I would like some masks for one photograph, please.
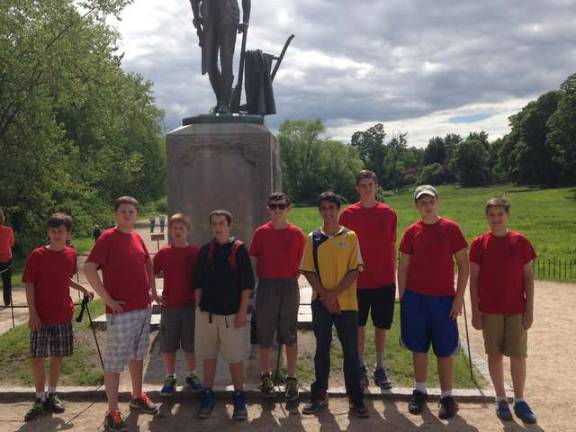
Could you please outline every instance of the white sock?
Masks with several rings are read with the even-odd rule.
[[[515,403],[525,402],[524,399],[518,399],[514,398],[514,403],[517,404]]]
[[[452,390],[447,390],[445,391],[441,391],[441,398],[447,397],[451,397],[452,395]]]
[[[44,392],[36,392],[36,398],[42,400],[40,401],[45,402],[46,400],[46,393]]]
[[[495,397],[495,401],[497,405],[500,401],[507,401],[507,399],[506,395],[500,396],[496,395]]]
[[[52,394],[56,392],[56,386],[48,386],[48,394]]]
[[[174,373],[168,373],[170,374],[166,374],[166,378],[172,378],[176,379],[176,374]]]
[[[376,368],[380,368],[383,367],[383,352],[378,352],[377,350],[376,355]]]
[[[426,382],[422,383],[415,382],[415,390],[419,391],[426,394],[427,392],[427,386]]]

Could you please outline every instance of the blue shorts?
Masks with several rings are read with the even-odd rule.
[[[401,344],[409,350],[416,353],[428,353],[431,343],[436,357],[449,357],[457,352],[459,344],[459,339],[457,322],[449,317],[454,296],[431,296],[419,294],[412,291],[406,290],[401,301]]]

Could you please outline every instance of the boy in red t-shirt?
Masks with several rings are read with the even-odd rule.
[[[486,203],[485,212],[490,230],[474,239],[470,251],[470,293],[472,309],[472,320],[474,328],[483,332],[490,373],[496,394],[496,414],[501,420],[512,421],[512,414],[507,401],[504,384],[503,355],[510,357],[512,379],[514,390],[514,410],[516,415],[526,423],[536,423],[536,417],[528,404],[524,400],[524,387],[526,379],[527,333],[533,322],[534,298],[534,287],[532,262],[537,257],[529,240],[522,234],[508,229],[510,202],[505,198],[492,198]]]
[[[271,376],[270,348],[276,331],[278,335],[278,340],[286,346],[287,372],[285,394],[287,401],[296,401],[299,395],[298,384],[295,374],[297,357],[297,323],[300,298],[298,282],[299,268],[305,244],[305,237],[300,228],[288,222],[287,217],[291,207],[288,198],[283,192],[276,192],[269,195],[268,204],[269,222],[259,227],[255,232],[251,241],[250,254],[254,259],[259,280],[256,295],[256,326],[258,342],[260,346],[261,393],[264,398],[271,398],[275,396],[274,385]]]
[[[398,283],[401,302],[401,343],[412,352],[415,378],[415,389],[408,408],[411,414],[422,414],[427,394],[426,383],[427,379],[428,353],[431,344],[437,359],[438,369],[441,391],[439,418],[444,419],[454,417],[458,409],[457,403],[452,396],[453,378],[453,355],[458,349],[459,338],[456,319],[461,312],[469,271],[469,266],[466,252],[467,244],[458,224],[448,219],[438,216],[439,203],[437,190],[433,186],[425,185],[417,187],[414,193],[415,205],[422,219],[407,228],[401,241],[400,248],[401,255],[398,274]],[[454,259],[458,268],[457,290],[454,289]]]
[[[81,285],[71,279],[77,271],[77,256],[74,249],[66,246],[72,227],[71,217],[63,213],[55,213],[47,220],[49,244],[34,249],[27,259],[22,281],[26,284],[26,295],[29,311],[29,321],[33,378],[36,391],[36,399],[32,407],[25,416],[25,421],[30,421],[50,412],[59,413],[64,412],[64,407],[56,392],[58,377],[64,357],[73,355],[73,339],[72,320],[74,307],[69,291],[71,287],[82,292],[86,296],[93,297],[93,293],[89,292]],[[50,360],[48,387],[48,393],[45,395],[45,378],[44,359],[49,356]]]
[[[202,389],[201,383],[195,372],[194,338],[195,316],[194,293],[192,282],[198,254],[200,248],[188,242],[188,237],[191,227],[191,220],[180,212],[171,216],[168,222],[168,228],[171,244],[158,251],[153,260],[155,274],[162,274],[164,281],[162,296],[162,312],[160,328],[160,341],[166,373],[165,381],[160,394],[168,395],[173,394],[176,389],[177,380],[175,372],[176,352],[181,348],[185,354],[188,374],[185,380],[186,387],[191,390],[198,391]]]
[[[392,208],[376,200],[376,194],[379,187],[376,174],[368,170],[363,170],[358,175],[356,181],[356,189],[360,197],[360,201],[347,207],[340,215],[340,224],[352,230],[357,234],[364,263],[364,271],[359,274],[357,284],[359,313],[358,324],[358,350],[359,354],[362,386],[368,386],[367,369],[364,362],[365,328],[369,312],[373,323],[376,358],[373,374],[374,382],[384,390],[392,387],[383,363],[386,331],[390,329],[393,320],[396,288],[395,284],[396,274],[396,240],[397,216]]]
[[[108,401],[108,412],[105,419],[105,428],[110,431],[122,431],[127,429],[118,409],[118,392],[120,374],[128,364],[132,385],[132,396],[130,407],[152,415],[158,413],[158,405],[154,404],[142,390],[143,368],[143,361],[149,346],[150,302],[151,297],[160,304],[161,298],[157,295],[152,260],[142,239],[134,229],[138,215],[138,200],[128,196],[124,196],[117,199],[114,206],[116,223],[116,227],[105,230],[93,247],[84,266],[85,277],[106,304],[107,318],[107,351],[104,362],[105,372],[105,384]],[[102,269],[102,280],[96,271]]]

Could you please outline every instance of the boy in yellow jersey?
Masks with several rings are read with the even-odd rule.
[[[363,402],[363,393],[360,383],[360,372],[358,366],[357,328],[358,324],[358,305],[356,289],[356,280],[363,264],[357,237],[353,231],[339,225],[338,220],[341,203],[340,197],[332,192],[323,192],[319,198],[319,210],[323,220],[323,227],[310,233],[306,240],[304,255],[300,269],[314,290],[312,305],[313,327],[316,340],[315,367],[315,380],[311,388],[311,401],[303,409],[303,414],[315,414],[328,404],[327,392],[330,367],[330,350],[332,338],[332,326],[335,326],[343,350],[345,383],[350,403],[350,412],[357,417],[368,417],[369,413]]]

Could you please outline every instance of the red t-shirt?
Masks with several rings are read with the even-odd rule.
[[[173,245],[168,245],[160,250],[154,257],[154,274],[163,273],[164,283],[163,294],[167,308],[181,307],[194,304],[194,292],[192,280],[198,256],[199,248],[194,245],[189,245],[185,247],[177,247]]]
[[[42,324],[47,325],[55,325],[68,323],[72,320],[74,307],[70,292],[70,280],[77,271],[77,253],[72,247],[66,247],[61,251],[55,251],[43,246],[33,250],[27,259],[22,279],[24,283],[32,284],[34,288],[35,304],[36,310]]]
[[[13,231],[11,227],[4,225],[0,225],[0,262],[9,262],[12,258],[12,249],[14,242],[14,236]]]
[[[429,225],[419,221],[413,224],[406,229],[400,244],[400,251],[411,256],[406,288],[420,294],[434,296],[450,296],[455,294],[454,281],[454,266],[453,255],[468,246],[458,223],[442,217],[437,223]]]
[[[97,263],[102,271],[104,287],[114,300],[126,302],[122,306],[124,312],[146,308],[150,305],[149,286],[149,279],[147,269],[147,262],[149,255],[146,246],[138,233],[134,232],[129,234],[121,232],[115,228],[111,228],[104,231],[96,242],[86,261]],[[106,312],[110,313],[108,307]]]
[[[529,240],[521,233],[510,231],[505,236],[499,237],[487,232],[475,238],[471,245],[469,257],[471,262],[479,265],[478,291],[479,307],[482,312],[497,314],[515,314],[524,312],[525,304],[524,265],[536,259],[536,254]]]
[[[394,257],[397,223],[397,215],[391,207],[382,203],[377,203],[373,208],[363,208],[359,202],[346,208],[341,214],[339,223],[352,230],[357,234],[364,263],[364,270],[359,274],[357,283],[358,289],[380,288],[395,283],[395,261]]]
[[[249,254],[257,259],[257,274],[259,278],[274,279],[282,279],[296,277],[299,275],[299,268],[303,253],[305,244],[305,237],[302,231],[296,225],[290,224],[284,229],[274,229],[271,223],[266,223],[256,229],[252,239]]]

